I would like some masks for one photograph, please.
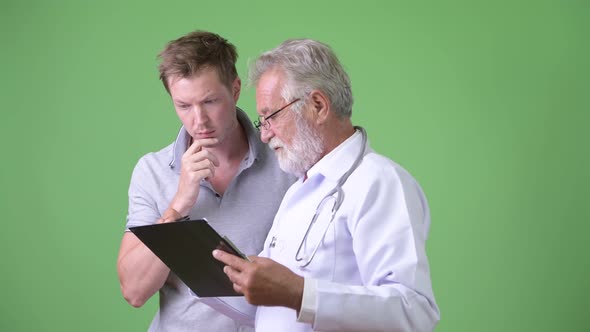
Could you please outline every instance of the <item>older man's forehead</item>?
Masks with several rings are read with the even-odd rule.
[[[281,76],[274,72],[267,72],[261,76],[256,88],[256,95],[257,111],[259,115],[264,116],[274,112],[276,107],[280,107],[280,104],[285,101],[281,95],[282,83]]]

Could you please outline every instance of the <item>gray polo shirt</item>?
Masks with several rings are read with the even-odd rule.
[[[296,178],[281,171],[273,151],[260,141],[259,135],[244,112],[238,108],[238,119],[247,134],[249,150],[238,171],[223,195],[218,195],[207,181],[202,180],[197,202],[190,212],[190,219],[205,218],[221,234],[227,235],[246,255],[254,255],[260,252],[265,239],[284,194]],[[129,189],[129,209],[127,219],[127,227],[152,224],[156,222],[167,208],[177,189],[180,172],[180,162],[191,136],[182,127],[176,141],[158,152],[147,154],[140,159],[133,172]],[[159,291],[160,307],[148,331],[240,331],[249,330],[200,302],[196,297],[190,295],[188,287],[171,272],[163,287]]]

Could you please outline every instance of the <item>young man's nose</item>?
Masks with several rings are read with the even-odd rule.
[[[194,117],[193,119],[195,123],[196,124],[200,124],[206,122],[207,122],[208,118],[207,112],[201,107],[197,105],[193,107],[193,113]]]

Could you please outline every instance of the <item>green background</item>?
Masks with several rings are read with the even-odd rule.
[[[239,48],[239,73],[245,81],[248,61],[289,37],[311,37],[331,44],[351,76],[355,101],[353,121],[367,128],[374,148],[406,167],[424,187],[432,209],[432,226],[428,247],[434,291],[443,317],[436,331],[588,331],[589,253],[586,243],[590,220],[586,201],[589,195],[590,14],[588,1],[289,1],[63,1],[34,1],[0,0],[0,141],[2,145],[0,259],[0,331],[145,331],[158,305],[155,296],[142,309],[134,309],[121,297],[116,272],[116,258],[125,222],[128,182],[138,157],[172,142],[179,124],[168,97],[158,80],[156,55],[168,41],[195,29],[207,29],[223,35]],[[239,104],[254,118],[254,96],[252,88],[244,88]]]

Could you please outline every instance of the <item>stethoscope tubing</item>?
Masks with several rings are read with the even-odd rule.
[[[356,169],[361,163],[367,149],[367,135],[365,129],[359,126],[355,126],[355,129],[360,131],[362,136],[362,147],[354,162],[347,172],[340,178],[336,185],[320,202],[317,206],[312,220],[308,226],[295,255],[295,260],[301,264],[298,265],[302,268],[306,267],[310,264],[324,239],[327,232],[334,219],[336,214],[344,200],[344,192],[342,189],[348,178]],[[323,207],[329,199],[335,199],[332,209],[330,219],[318,243],[315,247],[310,256],[308,256],[304,253],[302,257],[300,257],[303,246],[307,244],[307,239],[312,227],[316,222]]]

